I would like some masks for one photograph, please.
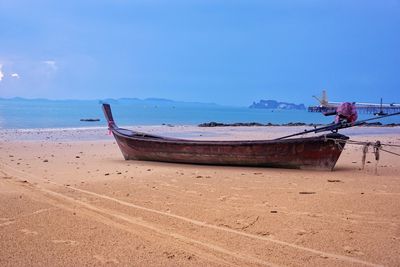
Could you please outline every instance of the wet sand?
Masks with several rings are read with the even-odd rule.
[[[361,169],[362,146],[346,146],[333,172],[260,168],[187,165],[137,161],[125,161],[113,139],[104,128],[91,129],[39,130],[0,130],[0,266],[96,266],[101,265],[118,266],[349,266],[400,266],[400,157],[381,151],[376,176],[374,155],[369,151],[365,168]],[[173,136],[200,139],[267,139],[303,130],[305,127],[233,127],[215,128],[143,126],[139,130]],[[400,144],[400,127],[390,128],[358,128],[342,131],[355,140],[373,142],[377,140],[387,144]],[[383,147],[400,154],[400,147]]]

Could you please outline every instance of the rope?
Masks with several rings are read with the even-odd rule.
[[[400,154],[398,153],[397,153],[383,149],[382,148],[379,150],[395,155],[400,156]]]
[[[399,147],[400,147],[400,145],[390,144],[381,144],[385,146]]]
[[[334,141],[335,145],[337,145],[340,151],[343,151],[344,150],[344,146],[340,143],[344,143],[347,141],[343,139],[332,138],[328,138],[327,135],[324,135],[324,140],[326,143],[329,139],[330,140]]]
[[[346,140],[334,138],[328,138],[327,136],[323,136],[325,141],[330,140],[334,141],[334,143],[339,146],[337,147],[341,150],[343,150],[343,147],[341,143],[346,143],[356,145],[362,145],[363,147],[363,152],[361,162],[362,160],[362,170],[365,167],[366,155],[368,152],[369,145],[373,147],[373,152],[372,152],[375,156],[375,175],[378,175],[378,165],[380,158],[380,151],[381,151],[398,156],[400,156],[400,154],[392,151],[387,150],[382,148],[382,146],[396,147],[400,147],[400,145],[392,144],[384,144],[379,141],[376,141],[375,143],[360,141],[350,140]]]
[[[346,143],[356,145],[362,145],[363,147],[363,152],[361,162],[362,160],[362,170],[365,167],[366,155],[368,152],[369,145],[373,147],[373,152],[372,152],[375,156],[375,175],[378,175],[378,165],[380,158],[380,151],[382,151],[393,155],[400,156],[400,154],[392,151],[387,150],[382,148],[382,146],[396,147],[400,147],[400,145],[392,144],[382,144],[379,140],[374,143],[361,141],[350,140],[346,140],[334,138],[328,138],[327,136],[323,136],[325,141],[330,140],[334,141],[334,142],[338,147],[341,151],[342,151],[344,147],[341,143]]]
[[[366,157],[367,151],[368,153],[368,148],[370,144],[365,144],[363,148],[362,163],[362,169],[364,169],[365,165]]]
[[[378,164],[380,157],[380,153],[381,145],[380,141],[377,141],[374,146],[375,162],[375,175],[379,174],[378,173]]]
[[[365,149],[369,150],[368,149],[364,147],[368,147],[373,145],[374,147],[378,146],[380,147],[384,146],[395,147],[400,147],[400,145],[390,144],[382,143],[379,141],[378,141],[374,144],[375,143],[361,141],[349,140],[346,141],[346,140],[334,138],[329,138],[325,137],[325,141],[330,140],[334,141],[336,145],[337,144],[340,145],[340,143],[346,142],[347,144],[360,145],[364,146],[363,151],[364,154],[365,152],[364,151]],[[380,150],[396,155],[400,156],[400,154],[386,150],[380,148]]]

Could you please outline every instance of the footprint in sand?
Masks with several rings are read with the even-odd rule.
[[[53,243],[58,244],[63,244],[68,245],[75,246],[79,244],[77,241],[71,240],[52,240]]]
[[[6,221],[2,223],[0,223],[0,226],[5,226],[10,225],[16,222],[11,220],[10,221]]]
[[[117,264],[120,262],[118,260],[114,258],[110,258],[108,259],[100,255],[95,255],[92,257],[96,259],[102,264],[108,264],[112,263]]]
[[[226,201],[228,197],[229,196],[222,196],[217,199],[221,201]]]
[[[299,230],[296,234],[300,236],[304,235],[308,233],[306,230]]]
[[[344,249],[346,253],[351,254],[360,255],[364,255],[364,253],[356,249],[349,246],[344,246],[343,249]]]
[[[26,229],[20,229],[20,233],[21,232],[27,235],[37,235],[39,234],[35,231],[33,231]]]
[[[244,190],[244,188],[238,187],[231,187],[232,190],[236,190],[239,191]]]

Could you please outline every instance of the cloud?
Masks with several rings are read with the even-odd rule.
[[[0,63],[0,80],[1,82],[4,76],[3,72],[2,71],[2,66]]]
[[[55,71],[58,68],[56,62],[53,60],[47,60],[42,62],[45,64],[53,70]]]
[[[19,79],[20,77],[18,73],[12,73],[10,76],[14,78],[15,78]]]

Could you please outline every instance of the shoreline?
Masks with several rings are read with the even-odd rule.
[[[138,126],[123,126],[121,127],[141,132],[151,133],[168,137],[191,139],[220,140],[266,140],[280,137],[286,135],[312,129],[310,126],[234,126],[212,127],[203,127],[191,125],[181,125],[172,127],[168,125],[142,125]],[[7,141],[84,141],[108,140],[110,137],[107,127],[86,127],[78,128],[75,127],[71,128],[53,128],[31,129],[0,129],[0,140]],[[400,135],[400,126],[389,127],[375,126],[357,126],[352,128],[342,129],[338,132],[350,136],[379,136]],[[303,136],[311,136],[317,134],[311,133]],[[324,133],[322,131],[319,135]]]

